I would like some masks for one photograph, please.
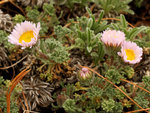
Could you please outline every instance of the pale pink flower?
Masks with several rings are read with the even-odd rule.
[[[125,63],[126,62],[132,64],[134,64],[139,63],[142,58],[143,51],[141,47],[140,49],[139,45],[138,47],[136,43],[129,41],[124,41],[122,44],[121,48],[121,52],[118,52],[118,55],[122,57]]]
[[[112,46],[117,47],[121,45],[121,44],[125,39],[125,34],[123,32],[114,30],[107,30],[102,33],[102,38],[101,39],[104,44],[108,46]]]
[[[37,25],[31,22],[27,21],[23,22],[19,24],[16,24],[16,25],[13,30],[12,32],[8,37],[8,41],[13,44],[22,46],[22,49],[25,49],[26,47],[30,47],[30,48],[34,45],[36,44],[38,37],[38,36],[40,29],[40,23],[37,24]]]

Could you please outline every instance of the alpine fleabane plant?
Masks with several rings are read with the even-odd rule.
[[[25,49],[26,47],[30,47],[30,48],[34,45],[36,44],[38,37],[38,36],[40,29],[40,23],[37,24],[37,25],[33,23],[28,21],[25,21],[19,24],[16,24],[16,25],[13,30],[11,34],[8,36],[8,41],[13,44],[22,46],[22,49]]]
[[[102,33],[102,38],[101,39],[104,44],[108,46],[111,46],[116,47],[120,46],[125,39],[125,34],[123,32],[114,30],[107,30]]]
[[[118,52],[118,55],[122,57],[125,63],[126,62],[130,64],[134,64],[139,63],[142,58],[143,51],[141,47],[140,49],[139,45],[138,47],[136,43],[129,41],[124,41],[121,47],[121,52]]]

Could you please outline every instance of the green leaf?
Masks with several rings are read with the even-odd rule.
[[[144,76],[142,79],[142,80],[146,86],[150,85],[150,76]]]
[[[99,41],[98,46],[98,51],[99,59],[102,60],[104,56],[105,53],[104,50],[103,46]]]
[[[92,51],[92,47],[88,46],[87,49],[88,52],[90,53]]]
[[[96,37],[94,38],[99,40],[101,36],[101,33],[99,33],[95,36]]]
[[[106,29],[109,25],[108,26],[106,21],[105,21],[102,23],[96,28],[95,29],[94,31],[95,33],[96,34]]]
[[[138,95],[133,99],[138,103],[139,103],[140,106],[144,108],[148,108],[150,103],[150,101],[144,97],[145,96],[141,94],[140,96],[140,94]]]
[[[104,11],[102,10],[99,16],[99,18],[97,23],[99,24],[102,19],[104,15]]]
[[[89,15],[92,15],[92,12],[91,11],[87,6],[86,9]]]
[[[91,15],[92,21],[93,19],[93,23],[92,28],[94,24],[95,25],[96,24],[95,17],[94,15]]]
[[[124,15],[121,14],[120,17],[120,21],[123,27],[123,28],[127,28],[128,25],[124,16]]]
[[[44,3],[43,8],[44,11],[51,16],[54,16],[55,14],[55,9],[53,5],[52,4]]]
[[[24,21],[25,19],[25,17],[20,14],[16,14],[13,18],[14,23],[20,23]]]
[[[93,23],[93,19],[91,17],[88,21],[87,25],[90,29],[92,27]]]
[[[78,38],[76,39],[75,40],[77,47],[79,46],[81,48],[86,45],[85,44],[85,43],[82,39]]]
[[[115,30],[119,30],[119,26],[117,24],[113,23],[111,23],[111,25]]]
[[[93,57],[98,57],[98,54],[96,52],[92,52],[91,55]]]
[[[102,105],[102,109],[107,112],[111,112],[113,109],[114,107],[115,109],[115,101],[112,99],[108,99],[110,100],[103,100]]]
[[[50,39],[46,39],[45,41],[42,42],[42,40],[40,44],[40,49],[42,52],[41,54],[45,55],[46,56],[47,56],[46,60],[44,56],[44,58],[41,57],[41,59],[45,64],[45,62],[50,63],[51,63],[52,60],[54,63],[58,63],[60,64],[68,60],[69,58],[69,54],[67,50],[68,50],[67,47],[63,46],[62,43],[61,43],[55,39],[53,38],[48,38]],[[39,58],[38,55],[37,57]]]
[[[91,37],[91,32],[89,28],[86,29],[87,37],[87,44],[90,45]]]
[[[120,102],[115,102],[115,107],[113,109],[114,113],[122,113],[123,109],[122,103]]]
[[[78,30],[77,33],[78,31],[78,37],[84,41],[86,40],[86,36],[85,38],[84,33],[82,33],[82,32]]]
[[[143,26],[140,27],[136,28],[138,27],[131,29],[131,30],[128,35],[127,38],[131,40],[133,40],[135,36],[136,36],[141,32],[147,29],[147,27]]]
[[[6,31],[2,30],[0,30],[0,45],[3,44],[4,46],[5,47],[9,49],[10,50],[12,50],[14,47],[14,45],[9,42],[8,41],[8,33]],[[1,58],[1,57],[0,56],[0,58]]]
[[[44,48],[44,41],[42,40],[40,40],[40,47],[42,52],[45,53],[46,52]]]
[[[82,113],[82,109],[78,107],[77,106],[75,100],[71,99],[67,99],[63,104],[63,108],[64,108],[66,112],[71,113]]]
[[[106,77],[114,83],[119,84],[120,83],[120,79],[124,77],[119,73],[119,71],[115,69],[110,69],[108,70],[107,71],[105,75],[105,77]]]

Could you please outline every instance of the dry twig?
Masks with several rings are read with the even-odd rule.
[[[3,113],[1,107],[0,109],[0,113]]]
[[[15,63],[10,66],[0,68],[1,70],[8,69],[15,66],[16,65],[22,61],[26,58],[27,58],[28,55],[27,55]]]
[[[125,113],[131,113],[140,112],[148,110],[150,110],[150,108],[145,108],[147,109],[142,109],[133,111],[127,112]],[[148,111],[148,113],[149,113],[149,112]]]
[[[17,5],[12,1],[14,0],[8,0],[11,4],[18,8],[23,14],[25,17],[26,15],[22,8]]]
[[[24,110],[26,109],[24,104],[22,102],[20,98],[19,99],[20,104],[21,103]]]
[[[15,87],[19,82],[30,70],[31,69],[27,68],[25,69],[16,76],[12,81],[9,87],[8,88],[6,96],[7,98],[7,113],[10,113],[10,100],[11,94],[13,90]],[[28,71],[28,69],[29,69],[29,70]]]
[[[129,83],[137,87],[146,92],[150,94],[150,91],[147,90],[136,84],[130,81],[123,79],[119,79],[121,80]]]
[[[5,3],[9,2],[9,0],[2,0],[1,2],[0,0],[0,5],[4,4]]]
[[[27,106],[27,113],[29,113],[29,108],[26,97],[25,96],[23,91],[22,90],[23,97],[25,101],[25,105]]]

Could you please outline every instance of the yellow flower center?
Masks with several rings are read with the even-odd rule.
[[[20,42],[22,45],[22,41],[29,42],[30,42],[32,38],[35,38],[33,32],[34,31],[28,31],[24,33],[20,36],[19,40],[19,44]]]
[[[127,60],[130,60],[131,61],[135,59],[135,54],[133,50],[131,49],[125,49],[126,55],[127,56]]]
[[[118,36],[114,35],[114,38],[118,38]]]

